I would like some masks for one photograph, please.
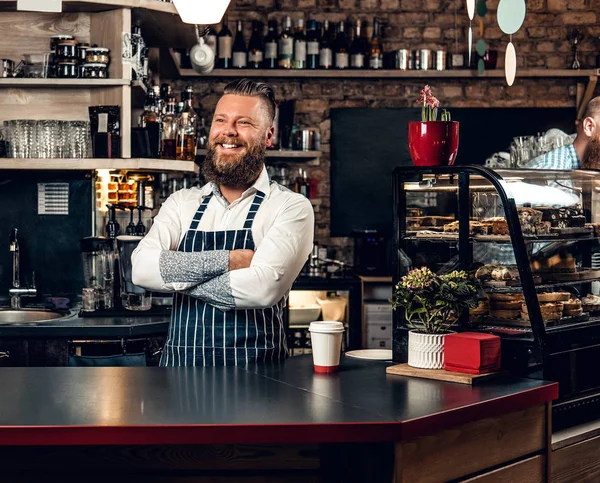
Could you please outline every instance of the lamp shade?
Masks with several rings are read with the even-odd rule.
[[[184,23],[200,25],[209,25],[216,24],[220,22],[231,0],[172,0],[181,18]]]

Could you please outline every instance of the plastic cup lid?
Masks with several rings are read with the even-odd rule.
[[[344,331],[344,326],[342,322],[332,321],[316,321],[310,323],[309,327],[309,331],[314,332],[322,332],[327,333],[331,332],[335,333]]]

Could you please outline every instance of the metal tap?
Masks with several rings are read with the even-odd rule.
[[[21,288],[20,283],[20,252],[17,233],[19,232],[15,227],[11,232],[9,249],[13,254],[13,276],[12,287],[9,291],[11,302],[11,309],[21,309],[21,297],[33,297],[37,295],[37,291],[35,285],[35,273],[33,273],[32,278],[33,286],[30,288]]]

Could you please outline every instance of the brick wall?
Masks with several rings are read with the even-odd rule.
[[[329,153],[330,126],[329,109],[343,107],[414,107],[414,101],[424,83],[431,83],[444,107],[569,107],[575,105],[576,84],[574,79],[518,79],[510,89],[502,79],[428,79],[425,74],[422,79],[369,80],[303,79],[266,79],[274,88],[278,99],[296,99],[297,123],[304,127],[317,127],[321,128],[323,153],[319,165],[308,169],[310,176],[319,179],[319,196],[322,201],[316,212],[316,240],[335,249],[334,255],[350,261],[352,256],[352,240],[345,238],[329,238],[330,217],[329,182],[330,164]],[[466,51],[466,29],[468,22],[464,0],[232,0],[228,20],[279,19],[288,16],[337,21],[358,17],[367,21],[376,15],[387,23],[384,39],[384,51],[402,48],[446,48],[450,54],[454,51],[456,37],[460,51]],[[572,61],[571,47],[567,39],[568,32],[578,26],[586,36],[580,47],[582,67],[593,68],[596,55],[600,50],[600,0],[527,0],[528,13],[524,25],[513,38],[517,53],[519,68],[541,68],[566,69]],[[500,50],[499,67],[503,66],[503,53],[509,38],[501,32],[496,23],[497,0],[487,0],[489,11],[483,21],[484,37],[492,49]],[[226,83],[226,79],[206,79],[194,78],[193,82],[203,111],[211,113]],[[473,23],[475,42],[479,37],[479,17]],[[174,89],[179,90],[186,84],[186,80],[177,80]]]

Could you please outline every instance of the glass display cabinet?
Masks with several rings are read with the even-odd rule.
[[[554,405],[554,427],[559,429],[597,416],[600,406],[600,309],[600,171],[492,170],[478,165],[428,168],[396,168],[393,175],[394,229],[394,284],[411,269],[426,266],[438,273],[447,273],[455,269],[464,269],[480,280],[483,289],[478,307],[462,314],[456,330],[486,331],[502,337],[503,368],[515,375],[559,382],[560,399]],[[393,345],[394,361],[405,362],[407,358],[407,329],[401,310],[394,313]]]

